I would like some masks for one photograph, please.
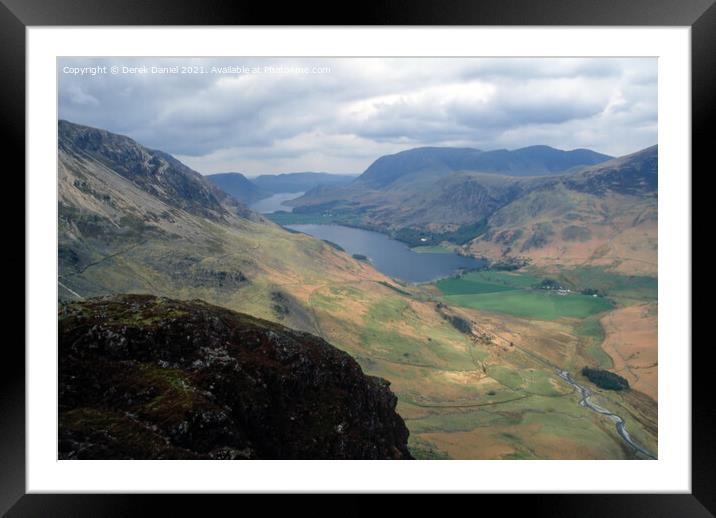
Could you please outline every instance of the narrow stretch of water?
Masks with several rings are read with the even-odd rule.
[[[405,243],[392,239],[386,235],[376,232],[332,224],[297,224],[287,226],[287,228],[338,244],[350,254],[359,254],[367,256],[374,267],[386,275],[409,282],[418,283],[428,282],[453,275],[462,269],[472,269],[484,266],[486,262],[452,253],[415,253]]]
[[[295,192],[293,193],[277,193],[269,197],[260,200],[250,205],[250,208],[255,211],[264,214],[269,214],[281,210],[281,211],[292,212],[293,208],[289,206],[283,205],[284,202],[295,199],[303,195],[305,192]]]

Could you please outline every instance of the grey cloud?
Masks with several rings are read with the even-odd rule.
[[[334,170],[338,172],[360,172],[380,155],[419,145],[469,145],[485,149],[542,144],[563,148],[586,147],[618,156],[656,142],[657,100],[656,60],[651,58],[568,58],[483,58],[306,59],[302,58],[68,58],[59,61],[59,117],[129,135],[145,145],[175,154],[203,173],[234,170],[255,174],[285,170]],[[63,66],[166,66],[185,64],[201,66],[329,66],[329,74],[269,74],[231,75],[196,74],[71,76],[61,72]]]

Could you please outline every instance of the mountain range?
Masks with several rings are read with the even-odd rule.
[[[469,148],[450,148],[428,147],[412,149],[378,158],[362,175],[345,175],[322,172],[303,172],[260,175],[249,179],[244,174],[236,172],[218,173],[205,176],[210,182],[240,201],[250,204],[276,193],[306,192],[314,189],[349,186],[355,181],[355,186],[383,189],[405,177],[412,179],[428,176],[443,176],[460,171],[476,171],[496,173],[512,176],[534,176],[558,173],[579,166],[596,164],[612,158],[606,155],[585,149],[565,151],[546,146],[531,146],[510,151],[505,149],[486,151]]]
[[[259,187],[271,193],[298,192],[304,192],[320,186],[333,186],[346,185],[352,182],[358,175],[335,174],[323,172],[296,172],[294,173],[268,174],[251,178],[252,182]]]
[[[550,264],[573,264],[592,260],[630,272],[655,273],[656,220],[658,148],[654,146],[624,157],[612,158],[586,150],[560,151],[542,145],[509,152],[484,152],[468,149],[422,148],[379,158],[352,185],[341,187],[319,187],[288,203],[299,214],[330,214],[335,222],[361,226],[389,234],[412,245],[448,243],[461,246],[463,253],[487,257],[497,261],[522,258],[544,266]]]
[[[87,312],[100,297],[120,297],[125,294],[148,295],[182,301],[197,299],[256,318],[267,320],[320,338],[351,355],[366,374],[390,380],[391,388],[401,402],[413,398],[420,370],[430,368],[438,382],[421,387],[421,397],[443,398],[445,394],[460,394],[467,389],[455,374],[473,365],[469,352],[470,338],[454,326],[452,318],[459,310],[438,306],[372,268],[326,242],[286,230],[254,212],[196,172],[160,151],[150,150],[128,137],[60,120],[58,155],[58,295],[61,305],[88,302]],[[130,337],[133,342],[139,334],[154,332],[156,323],[174,324],[178,314],[169,308],[168,314],[142,316],[136,303],[114,300],[125,307],[119,311],[140,326]],[[101,401],[90,404],[86,414],[79,414],[79,421],[64,421],[69,428],[60,433],[70,444],[63,454],[75,459],[72,437],[86,437],[91,431],[89,419]],[[414,435],[410,442],[411,452],[431,456],[434,448]],[[104,359],[87,357],[79,369],[104,372]],[[148,385],[151,372],[139,371],[135,378],[138,395]],[[193,380],[193,366],[175,365],[176,374]],[[202,453],[189,443],[189,453],[169,448],[166,455]],[[129,366],[145,360],[138,356],[119,359]],[[275,408],[274,420],[290,419],[290,415]],[[385,318],[394,311],[411,318]],[[97,448],[107,444],[95,435]],[[77,306],[81,319],[90,315]],[[172,374],[159,369],[156,376]],[[201,353],[213,358],[211,351]]]
[[[250,209],[171,156],[142,146],[131,138],[61,120],[58,125],[58,279],[60,310],[61,395],[60,454],[65,458],[408,458],[406,429],[394,410],[395,400],[384,381],[364,377],[358,364],[323,340],[335,340],[336,336],[323,330],[331,315],[310,305],[309,298],[325,285],[354,285],[358,293],[396,298],[391,280],[326,243],[282,229]],[[246,376],[233,379],[223,370],[240,363]],[[316,403],[315,393],[337,395],[326,405]],[[198,303],[197,299],[242,313],[233,314]],[[451,326],[436,313],[432,320],[450,332]],[[206,366],[205,386],[199,374],[197,361]],[[110,314],[122,320],[113,328]],[[219,351],[234,339],[229,352]],[[220,393],[217,383],[230,383]],[[98,325],[86,328],[89,317]],[[237,399],[235,389],[246,384]],[[343,415],[346,422],[329,421]],[[69,334],[85,329],[83,336]],[[256,349],[256,340],[267,343]]]
[[[274,299],[280,297],[284,305],[297,307],[283,318],[295,328],[312,329],[311,316],[298,306],[291,295],[277,286],[282,284],[322,282],[326,279],[386,279],[382,276],[328,245],[284,230],[262,217],[191,169],[167,154],[146,148],[130,138],[98,129],[59,121],[58,211],[60,299],[76,299],[75,293],[83,297],[138,291],[167,296],[182,294],[201,298],[234,309],[252,309],[257,316],[275,318]]]
[[[388,391],[350,391],[376,383],[340,373],[356,362],[364,374],[385,379],[398,399],[396,410],[409,430],[409,455],[424,458],[633,458],[601,416],[579,406],[540,355],[555,364],[592,365],[592,355],[573,320],[541,322],[472,310],[436,296],[435,287],[399,283],[330,244],[278,226],[170,155],[104,130],[61,121],[58,125],[58,244],[61,351],[62,370],[60,451],[64,458],[81,458],[84,453],[107,458],[110,450],[125,457],[227,458],[317,455],[309,442],[313,428],[292,425],[293,408],[334,430],[325,436],[336,457],[407,458],[402,429],[391,413]],[[599,241],[631,257],[643,249],[645,265],[656,253],[656,147],[635,154],[545,176],[525,177],[470,171],[408,173],[380,188],[368,188],[357,179],[345,186],[317,186],[296,204],[308,214],[353,215],[352,222],[409,239],[416,234],[458,246],[461,253],[564,261],[578,254],[558,255],[560,242],[590,250]],[[293,394],[331,395],[320,403],[345,415],[376,420],[363,429],[328,420],[328,413],[289,398]],[[257,384],[233,393],[209,382],[218,379]],[[157,449],[142,450],[135,433],[152,440]],[[593,261],[614,261],[617,254],[609,247]],[[236,376],[231,367],[244,360],[249,377]],[[295,360],[311,375],[294,377]],[[388,403],[369,408],[364,395]],[[549,425],[535,435],[534,418]],[[268,421],[276,436],[261,435]],[[369,452],[359,455],[341,439]],[[300,432],[300,442],[291,442],[291,429]],[[349,354],[350,358],[330,351],[329,345]],[[248,414],[256,426],[236,418]],[[386,448],[375,446],[384,436]],[[653,235],[653,248],[644,248]]]
[[[597,164],[613,157],[585,149],[578,149],[570,151],[565,151],[546,146],[540,145],[527,147],[510,151],[505,149],[486,151],[469,148],[452,148],[430,147],[417,148],[381,157],[371,164],[355,183],[372,188],[385,188],[406,175],[430,174],[438,176],[460,171],[474,171],[505,174],[512,176],[534,176],[551,174],[567,170],[576,166]]]
[[[214,185],[240,201],[249,205],[277,193],[293,193],[304,192],[322,186],[334,186],[347,185],[355,179],[356,175],[344,175],[316,172],[283,173],[272,175],[261,175],[250,179],[241,173],[233,172],[206,175],[206,179]]]

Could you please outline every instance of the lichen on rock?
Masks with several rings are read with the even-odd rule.
[[[199,301],[180,301],[145,295],[117,295],[61,305],[59,317],[59,457],[67,459],[410,459],[407,447],[408,429],[395,411],[397,400],[385,380],[365,375],[353,358],[318,337]]]

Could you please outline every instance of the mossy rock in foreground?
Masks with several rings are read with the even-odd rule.
[[[364,375],[359,365],[349,356],[318,337],[195,300],[185,302],[143,295],[120,295],[64,304],[59,310],[59,457],[65,459],[409,459],[407,427],[395,411],[397,400],[384,379]]]

